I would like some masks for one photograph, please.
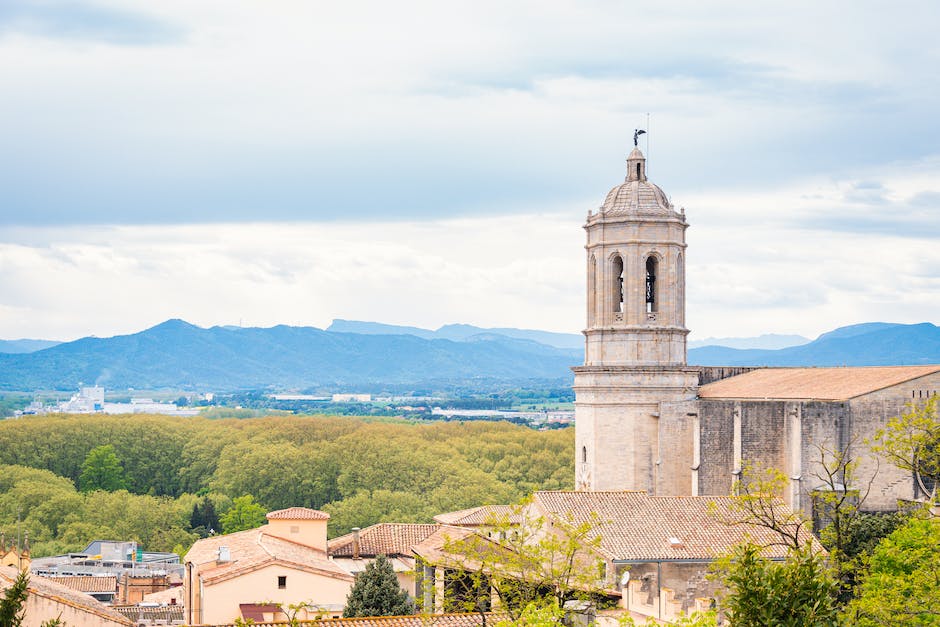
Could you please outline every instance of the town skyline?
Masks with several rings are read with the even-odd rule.
[[[584,328],[583,220],[623,178],[634,129],[649,127],[639,146],[648,153],[650,178],[688,212],[688,323],[693,339],[795,333],[808,337],[855,322],[932,322],[940,305],[940,251],[936,245],[940,188],[938,47],[930,31],[939,10],[925,2],[889,16],[874,2],[828,7],[801,4],[652,7],[565,3],[457,6],[357,4],[340,7],[287,2],[275,9],[246,2],[205,3],[77,2],[59,7],[17,0],[0,10],[0,75],[10,94],[3,103],[0,184],[0,338],[71,339],[132,333],[174,317],[203,326],[327,326],[334,317],[434,328],[453,323],[577,332]]]

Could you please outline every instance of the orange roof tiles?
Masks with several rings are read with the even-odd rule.
[[[728,524],[741,519],[740,513],[733,507],[734,497],[681,497],[651,496],[644,492],[598,492],[544,491],[535,493],[533,504],[545,512],[572,523],[591,522],[595,513],[599,519],[597,533],[600,537],[600,551],[611,560],[635,561],[682,560],[710,560],[746,540],[767,548],[764,555],[773,558],[785,557],[786,551],[777,533],[765,528],[743,523]],[[801,531],[807,540],[813,538],[808,531]],[[774,505],[785,510],[784,504],[778,500]],[[674,537],[679,543],[670,542]]]
[[[365,528],[359,532],[359,552],[360,556],[395,555],[411,555],[411,549],[432,534],[440,526],[436,524],[381,523]],[[328,551],[330,555],[340,557],[348,557],[353,555],[353,533],[332,539],[328,545]]]
[[[519,523],[521,519],[515,507],[507,505],[487,505],[441,514],[433,517],[436,522],[447,525],[462,526],[476,526],[488,524],[496,520],[498,521],[507,517],[511,523]]]
[[[265,516],[269,520],[275,519],[290,520],[327,520],[331,517],[328,513],[318,510],[301,507],[293,507],[270,512]]]
[[[130,625],[134,624],[130,620],[88,595],[40,576],[30,576],[28,587],[29,594],[38,596],[54,602],[60,603],[118,624]],[[15,580],[19,573],[14,567],[0,566],[0,594],[9,588]]]
[[[285,564],[298,569],[317,572],[324,575],[351,581],[353,577],[331,561],[324,551],[264,533],[265,527],[254,529],[198,540],[186,555],[185,562],[206,566],[200,569],[204,583],[209,584],[228,579],[248,570],[258,569],[273,563]],[[226,547],[230,550],[231,561],[217,563],[219,547]]]
[[[316,622],[324,627],[464,627],[481,627],[484,623],[483,618],[479,612],[469,614],[431,614],[402,616],[325,619]],[[486,613],[486,625],[494,625],[503,620],[507,619],[509,615],[497,613]]]
[[[698,397],[705,399],[810,399],[836,401],[850,399],[928,375],[940,372],[940,365],[923,366],[834,367],[794,368],[762,368],[701,386]]]
[[[82,576],[46,576],[45,579],[68,587],[74,590],[87,593],[96,592],[115,592],[117,588],[115,575],[98,577],[94,576],[80,575]]]

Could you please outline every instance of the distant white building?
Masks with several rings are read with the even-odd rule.
[[[364,403],[371,402],[371,394],[341,393],[332,395],[332,402],[337,403],[348,403],[353,402]]]
[[[72,396],[68,401],[52,406],[45,406],[34,404],[29,406],[30,413],[68,413],[85,414],[89,413],[128,414],[143,413],[182,416],[193,416],[198,414],[200,410],[193,408],[181,408],[171,403],[157,402],[149,398],[132,398],[130,403],[105,403],[105,389],[99,386],[81,387],[78,394]]]

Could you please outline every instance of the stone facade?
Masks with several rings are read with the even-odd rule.
[[[576,486],[579,491],[640,490],[663,496],[728,495],[746,465],[780,468],[791,481],[782,497],[790,507],[812,514],[812,493],[820,487],[822,451],[846,451],[858,464],[855,489],[869,493],[863,509],[881,511],[897,508],[898,500],[920,498],[913,476],[878,459],[865,444],[891,418],[905,412],[905,405],[940,391],[940,367],[806,369],[704,368],[686,365],[685,290],[685,213],[674,209],[661,189],[646,180],[644,157],[637,148],[628,157],[626,182],[612,189],[597,214],[589,211],[586,222],[587,314],[584,366],[574,367],[576,403]],[[768,374],[790,380],[790,386],[759,389]]]
[[[682,482],[661,473],[664,448],[670,446],[673,434],[687,429],[683,405],[695,399],[698,382],[698,371],[686,367],[685,291],[684,262],[686,220],[683,213],[674,209],[661,189],[646,180],[644,155],[635,148],[628,158],[626,182],[612,189],[598,213],[589,213],[585,227],[587,235],[587,316],[585,366],[575,367],[576,421],[576,484],[579,489],[598,490],[637,489],[673,495]],[[680,424],[671,424],[672,416],[680,416]]]

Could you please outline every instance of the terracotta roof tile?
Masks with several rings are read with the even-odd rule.
[[[480,613],[471,614],[443,614],[353,618],[325,619],[317,622],[318,625],[322,623],[323,627],[479,627],[484,624]],[[499,621],[508,619],[508,615],[496,613],[486,613],[486,625],[494,625]]]
[[[432,534],[440,525],[434,524],[381,523],[362,529],[359,533],[360,556],[367,557],[381,555],[411,555],[411,549]],[[328,544],[328,551],[330,555],[340,557],[348,557],[353,555],[353,534],[349,533],[331,540]]]
[[[433,517],[436,522],[447,525],[462,526],[477,526],[484,525],[503,518],[508,517],[510,522],[516,524],[522,521],[515,507],[508,505],[487,505],[441,514]]]
[[[201,571],[204,583],[208,584],[227,579],[247,570],[259,568],[271,563],[289,564],[297,568],[314,571],[346,580],[352,580],[351,575],[333,563],[324,551],[311,547],[267,534],[264,525],[260,528],[198,540],[186,555],[185,562],[202,565]],[[232,560],[211,566],[217,560],[219,547],[228,547]]]
[[[270,512],[265,516],[269,520],[275,519],[290,520],[327,520],[331,517],[328,513],[318,510],[301,507],[293,507]]]
[[[115,592],[117,588],[116,583],[116,576],[93,576],[82,575],[78,576],[45,576],[45,579],[68,587],[72,589],[87,593],[94,592]]]
[[[746,540],[765,547],[765,556],[773,558],[782,558],[787,554],[779,535],[768,529],[748,524],[727,524],[741,518],[733,506],[734,497],[681,497],[651,496],[644,492],[599,492],[545,491],[535,493],[533,505],[545,512],[575,523],[592,521],[592,514],[596,514],[599,520],[600,551],[612,560],[654,561],[659,560],[710,560]],[[774,506],[786,510],[782,501],[777,500]],[[813,537],[808,531],[802,531],[808,541]],[[670,542],[674,537],[679,543]]]
[[[63,604],[118,624],[132,625],[131,621],[95,599],[89,595],[52,581],[40,576],[32,575],[29,581],[28,588],[29,594],[43,597],[54,602]],[[13,567],[0,566],[0,594],[11,586],[18,575],[18,571]]]
[[[701,386],[699,390],[699,397],[705,399],[791,399],[846,400],[935,373],[940,372],[940,365],[921,366],[833,367],[799,368],[762,368]]]

